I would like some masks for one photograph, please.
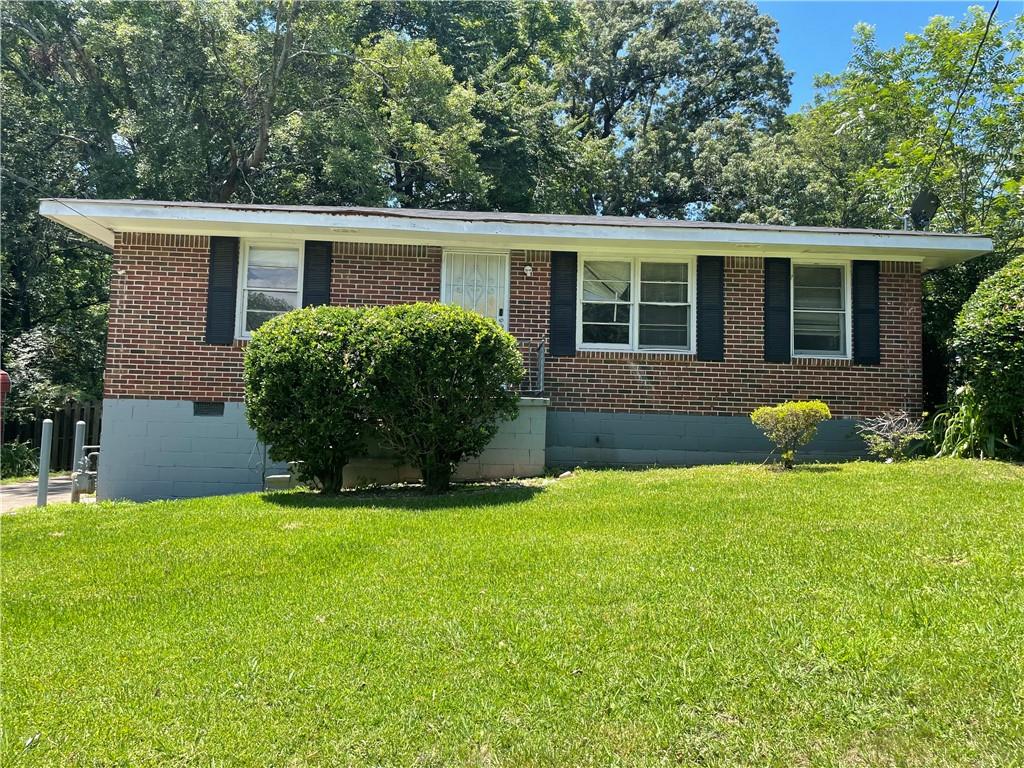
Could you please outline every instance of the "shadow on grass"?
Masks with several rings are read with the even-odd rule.
[[[321,507],[338,508],[373,506],[383,506],[417,510],[476,507],[525,503],[544,491],[550,480],[508,481],[454,485],[448,493],[434,495],[428,494],[419,486],[388,486],[371,489],[354,489],[335,495],[324,495],[310,491],[267,492],[261,495],[265,502],[279,506],[301,508]]]
[[[842,467],[832,464],[812,464],[800,465],[798,464],[790,470],[779,470],[782,471],[790,471],[798,473],[829,473],[840,472]]]

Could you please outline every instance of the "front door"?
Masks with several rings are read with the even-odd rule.
[[[442,273],[442,302],[457,305],[495,320],[507,331],[507,314],[509,271],[508,251],[460,250],[446,249],[443,256]]]

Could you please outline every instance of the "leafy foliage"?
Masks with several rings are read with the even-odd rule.
[[[931,227],[939,231],[989,234],[995,241],[995,254],[927,274],[924,279],[925,396],[928,404],[946,400],[949,365],[948,345],[959,309],[981,280],[1024,250],[1024,144],[1019,127],[1024,123],[1024,16],[993,25],[980,52],[979,63],[954,119],[953,112],[972,60],[984,36],[987,14],[974,7],[960,22],[938,15],[918,34],[907,35],[904,44],[889,50],[878,48],[872,27],[857,26],[853,57],[842,74],[819,76],[816,104],[789,118],[781,131],[763,131],[746,118],[734,116],[706,124],[697,134],[694,171],[707,197],[698,204],[706,217],[716,220],[892,229],[901,227],[901,216],[919,190],[932,188],[943,203]]]
[[[994,458],[997,447],[997,435],[983,408],[981,400],[970,385],[963,385],[956,390],[950,403],[939,410],[932,421],[931,436],[939,457],[969,458]]]
[[[12,422],[29,422],[40,411],[50,411],[69,401],[85,401],[97,398],[102,391],[102,377],[105,347],[106,307],[97,306],[60,316],[57,320],[40,324],[12,339],[6,350],[6,369],[15,385],[4,405],[4,418]]]
[[[0,444],[0,477],[6,478],[26,476],[38,472],[38,452],[29,441],[12,441]]]
[[[300,471],[304,479],[311,480],[326,492],[335,493],[342,488],[344,466],[350,458],[361,451],[367,428],[365,381],[366,367],[359,355],[357,339],[362,311],[338,307],[319,307],[296,310],[272,319],[256,330],[246,348],[244,372],[246,416],[261,441],[269,445],[269,455],[273,460],[302,462]]]
[[[563,100],[582,140],[590,146],[596,173],[586,199],[578,200],[585,212],[606,214],[689,217],[692,204],[706,197],[693,172],[695,136],[707,123],[739,115],[758,128],[769,128],[781,120],[788,97],[789,77],[777,52],[777,26],[773,18],[759,13],[752,3],[719,1],[646,3],[622,0],[581,4],[575,54],[564,64]]]
[[[912,416],[906,410],[896,410],[862,420],[855,428],[865,441],[871,454],[888,462],[900,460],[906,458],[913,443],[925,439],[928,435],[923,430],[923,420]]]
[[[517,389],[525,373],[515,340],[493,321],[455,306],[422,303],[366,310],[362,356],[370,361],[366,386],[370,413],[383,446],[421,471],[426,488],[431,492],[446,491],[455,467],[464,458],[478,455],[496,434],[500,421],[513,419],[517,412]]]
[[[1024,255],[985,280],[964,306],[956,321],[952,347],[957,362],[956,375],[961,382],[969,383],[981,406],[995,429],[1018,439],[1024,426]]]
[[[270,320],[254,332],[245,354],[245,399],[248,421],[275,460],[300,462],[302,476],[327,493],[335,493],[342,488],[344,467],[351,458],[362,455],[369,436],[420,471],[429,492],[445,491],[456,466],[463,458],[478,455],[493,437],[501,420],[516,417],[519,384],[525,372],[515,340],[495,323],[462,308],[431,303],[358,309],[335,307],[296,310]]]
[[[754,410],[751,415],[751,420],[781,452],[781,459],[785,468],[792,468],[797,449],[810,442],[816,433],[818,424],[831,418],[830,410],[824,402],[818,401],[785,402],[775,406],[763,406]]]

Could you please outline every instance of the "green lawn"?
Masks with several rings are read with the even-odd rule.
[[[2,519],[3,655],[3,765],[646,765],[1019,766],[1024,755],[1024,468],[991,462],[929,461],[898,465],[808,466],[787,474],[755,466],[582,474],[534,487],[458,491],[445,499],[393,493],[327,501],[301,494],[232,497],[173,503],[55,506]]]

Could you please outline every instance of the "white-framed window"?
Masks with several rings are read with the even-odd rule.
[[[578,282],[577,345],[580,349],[618,349],[623,350],[692,352],[694,335],[694,304],[693,300],[694,260],[668,257],[593,257],[581,257]]]
[[[850,338],[849,264],[794,263],[792,267],[792,355],[798,357],[845,358],[849,356]]]
[[[252,331],[271,318],[302,306],[302,243],[252,240],[242,242],[239,267],[239,285],[236,336],[245,339],[249,338]]]

